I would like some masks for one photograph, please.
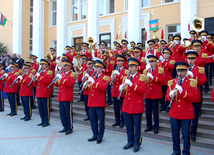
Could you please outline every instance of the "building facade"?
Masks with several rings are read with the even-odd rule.
[[[105,40],[110,48],[113,42],[116,38],[118,33],[122,30],[128,41],[142,42],[145,45],[144,37],[147,30],[147,40],[153,37],[154,33],[149,31],[149,21],[155,19],[159,19],[159,27],[163,28],[164,33],[164,37],[168,42],[168,35],[173,34],[181,34],[182,38],[187,37],[189,38],[188,29],[188,23],[196,17],[203,18],[213,18],[214,14],[213,10],[214,6],[214,0],[0,0],[1,11],[8,20],[14,26],[11,26],[8,22],[4,27],[0,26],[0,42],[3,42],[7,47],[9,53],[20,53],[25,60],[30,54],[34,54],[42,58],[45,54],[49,53],[49,48],[52,47],[56,48],[58,56],[62,54],[66,45],[75,45],[79,51],[81,48],[81,43],[89,36],[94,36],[99,44],[99,40]],[[160,39],[161,35],[161,30],[160,30],[155,33]]]

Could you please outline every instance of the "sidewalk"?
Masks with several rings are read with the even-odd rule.
[[[133,154],[132,148],[128,150],[123,150],[122,148],[127,142],[126,133],[122,133],[109,130],[105,130],[105,133],[102,144],[96,144],[96,142],[88,142],[87,139],[91,137],[92,133],[90,127],[76,123],[74,123],[74,131],[71,135],[65,136],[64,134],[60,134],[57,132],[63,128],[60,121],[61,120],[53,119],[50,120],[51,125],[44,128],[36,126],[40,121],[40,116],[33,114],[32,120],[26,122],[19,119],[24,116],[22,111],[18,111],[18,115],[12,117],[5,114],[9,113],[9,108],[6,108],[5,111],[0,113],[0,155],[54,155],[70,155],[68,154],[77,155],[128,155],[132,154],[149,155],[170,155],[172,152],[172,143],[170,142],[148,138],[143,138],[141,148],[139,152]],[[197,147],[192,147],[190,152],[194,155],[209,155],[214,154],[214,150],[205,149]]]

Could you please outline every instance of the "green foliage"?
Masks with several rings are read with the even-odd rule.
[[[0,55],[3,55],[4,52],[7,52],[7,47],[5,46],[4,45],[1,41],[0,44]]]

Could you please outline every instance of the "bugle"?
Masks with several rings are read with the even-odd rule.
[[[51,83],[47,88],[50,89],[50,88],[53,84],[53,83],[59,78],[55,76]],[[63,68],[61,72],[60,73],[61,75],[64,70]]]
[[[118,98],[117,99],[117,100],[121,100],[121,96],[123,92],[123,91],[125,88],[125,80],[123,84],[123,85]],[[128,79],[131,73],[131,71],[130,71],[126,79]]]
[[[16,82],[17,82],[18,78],[18,76],[10,86],[11,89]],[[24,72],[24,71],[19,75],[22,76]]]
[[[87,88],[89,81],[87,80],[85,85],[83,85],[83,87],[79,93],[80,95],[83,91],[83,90]],[[95,71],[91,77],[93,78],[93,77],[96,73]]]
[[[29,84],[28,85],[29,88],[32,83],[36,78],[36,73],[32,78]],[[37,73],[39,73],[40,72],[42,68],[40,68]]]

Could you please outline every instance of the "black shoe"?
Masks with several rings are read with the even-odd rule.
[[[161,107],[160,110],[161,111],[165,111],[165,107]]]
[[[31,107],[31,109],[35,109],[37,107],[35,105]]]
[[[0,112],[1,112],[5,110],[0,110]]]
[[[52,98],[56,95],[52,95],[51,98]]]
[[[120,123],[118,123],[114,122],[116,123],[112,124],[113,127],[120,125]]]
[[[168,113],[170,109],[167,107],[166,106],[165,111]]]
[[[10,116],[14,116],[18,114],[15,113],[11,113]]]
[[[196,141],[196,136],[195,135],[191,135],[191,139],[192,141]]]
[[[90,118],[88,117],[85,119],[83,120],[86,121],[90,120]]]
[[[119,127],[119,128],[123,128],[124,127],[124,123],[121,123]]]
[[[97,144],[100,144],[102,141],[102,139],[97,139]]]
[[[173,153],[170,155],[181,155],[179,154]]]
[[[21,103],[18,103],[17,106],[21,106]]]
[[[108,106],[112,104],[112,101],[107,101],[107,104]]]
[[[63,128],[65,129],[60,130],[59,133],[63,133],[67,131],[67,129]]]
[[[76,102],[81,102],[85,101],[81,99]]]
[[[11,113],[6,114],[9,115],[11,115]]]
[[[151,131],[153,129],[151,128],[147,128],[143,131],[146,132]]]
[[[90,142],[97,140],[97,137],[93,137],[87,140],[89,141]]]
[[[19,119],[21,120],[25,120],[27,118],[25,117],[21,118]]]
[[[122,148],[125,150],[131,148],[129,147],[133,147],[133,144],[127,144]]]
[[[158,134],[158,129],[154,129],[154,133],[157,134]]]
[[[37,126],[41,126],[45,123],[40,123],[38,124],[37,125]]]
[[[67,130],[65,134],[66,135],[70,134],[74,131],[70,130]]]
[[[134,145],[133,152],[138,152],[140,148],[140,146]]]
[[[50,125],[48,124],[43,124],[42,127],[46,127]]]
[[[209,88],[205,88],[204,91],[206,94],[209,90]]]
[[[31,120],[31,118],[26,118],[25,121],[27,121]]]

